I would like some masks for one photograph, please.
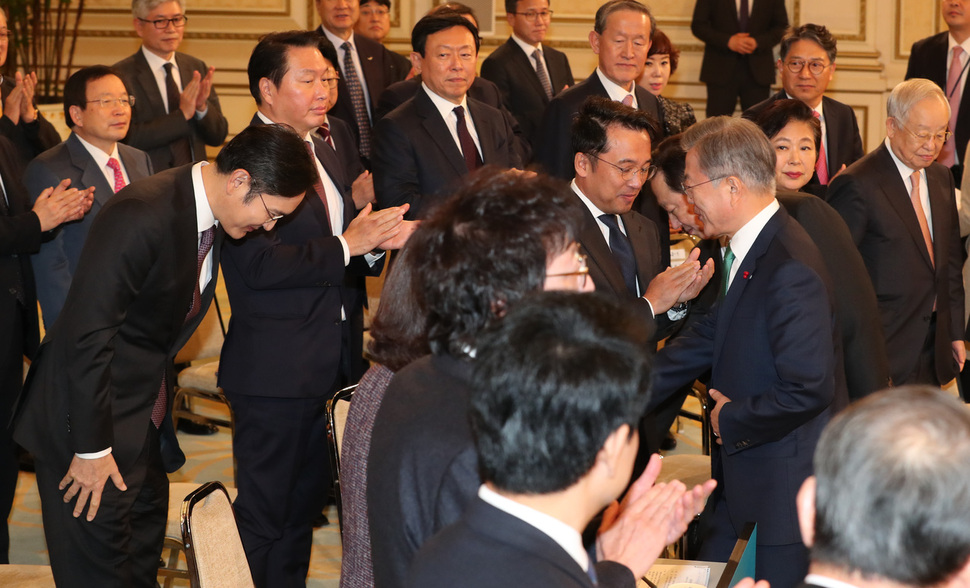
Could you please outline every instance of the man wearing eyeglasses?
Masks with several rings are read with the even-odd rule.
[[[505,0],[506,19],[513,32],[508,40],[484,60],[481,67],[481,76],[497,85],[501,91],[505,107],[513,114],[528,139],[534,142],[536,132],[546,106],[553,97],[574,84],[574,80],[567,57],[561,52],[542,43],[546,38],[553,13],[547,0]]]
[[[142,47],[133,55],[115,64],[136,102],[126,143],[149,153],[156,172],[193,162],[206,160],[206,145],[220,147],[228,134],[228,123],[222,112],[213,84],[214,67],[207,67],[202,60],[176,51],[181,43],[188,18],[181,0],[132,0],[134,30],[142,40]]]
[[[771,103],[785,98],[800,100],[811,108],[821,123],[821,146],[811,184],[827,185],[832,178],[864,155],[863,145],[856,116],[852,107],[824,95],[835,71],[837,50],[835,38],[825,26],[808,23],[791,29],[787,32],[780,45],[780,58],[776,64],[781,76],[783,89],[762,102],[745,111],[745,117],[753,118]]]
[[[41,305],[45,325],[49,329],[60,314],[92,222],[101,208],[118,191],[133,181],[150,176],[153,172],[150,159],[145,152],[121,143],[129,128],[133,98],[128,93],[116,71],[106,66],[93,66],[74,72],[64,86],[65,118],[72,131],[67,140],[41,154],[28,165],[24,174],[24,182],[30,194],[40,194],[44,189],[58,185],[62,180],[69,179],[72,187],[80,189],[94,188],[94,199],[90,213],[76,222],[68,223],[54,232],[53,238],[42,244],[40,251],[32,257],[38,297]]]
[[[949,383],[963,367],[965,335],[961,245],[952,174],[936,160],[948,137],[949,105],[942,90],[930,80],[916,78],[898,84],[887,101],[886,141],[835,178],[829,189],[829,203],[842,215],[865,262],[878,299],[885,335],[893,385],[922,383],[939,386]]]

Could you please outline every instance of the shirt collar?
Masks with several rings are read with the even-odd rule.
[[[562,521],[498,494],[483,484],[478,491],[478,495],[483,501],[504,512],[519,519],[547,535],[559,545],[584,571],[588,571],[590,565],[589,556],[583,547],[582,538],[578,531]]]
[[[595,219],[599,219],[600,215],[606,214],[595,205],[581,190],[578,186],[574,177],[570,185],[574,192],[586,206]]]
[[[120,162],[120,158],[118,151],[117,143],[113,143],[113,151],[109,154],[85,140],[79,135],[77,133],[73,133],[74,135],[84,147],[95,161],[98,166],[102,168],[106,167],[109,160],[112,157],[116,159]]]
[[[947,56],[949,56],[955,46],[960,45],[964,52],[964,60],[968,56],[970,56],[970,37],[962,43],[957,43],[955,39],[952,34],[948,34],[948,51]]]
[[[178,66],[173,54],[171,60],[166,60],[164,59],[142,46],[141,50],[152,71],[163,70],[164,64],[172,62],[174,71],[178,71]]]
[[[823,106],[824,102],[824,97],[819,103],[818,107],[812,109],[819,114],[820,120],[824,120]],[[797,99],[793,97],[786,92],[785,93],[786,99],[797,100]]]
[[[207,164],[206,160],[193,165],[192,170],[192,180],[197,218],[197,225],[198,233],[203,232],[217,223],[208,201],[206,194],[201,171],[202,167]]]
[[[638,107],[638,102],[635,91],[636,89],[636,85],[634,81],[631,91],[628,91],[607,78],[598,66],[595,71],[610,98],[615,101],[621,102],[628,95],[634,95],[634,107]]]
[[[735,256],[736,261],[735,266],[740,267],[740,262],[751,248],[764,227],[770,219],[780,207],[777,199],[772,198],[771,202],[736,232],[729,242],[731,249]]]
[[[815,585],[824,588],[857,588],[855,585],[828,577],[823,575],[813,573],[808,575],[805,579],[805,584]]]
[[[911,187],[909,181],[911,177],[917,170],[911,168],[901,161],[896,155],[892,149],[889,138],[888,137],[883,141],[900,175],[903,179],[908,191],[910,191]],[[923,171],[920,169],[920,177],[923,178]]]
[[[336,49],[341,49],[344,43],[350,43],[356,52],[356,46],[354,40],[354,36],[353,31],[350,35],[349,38],[345,40],[339,37],[321,25],[321,29],[329,41],[333,44]]]
[[[430,89],[425,82],[422,81],[421,86],[429,97],[445,121],[449,121],[449,115],[453,113],[454,108],[460,105],[464,108],[466,115],[469,115],[467,105],[467,94],[463,96],[460,104],[456,104],[440,96]]]
[[[542,49],[541,43],[535,46],[532,45],[523,40],[513,33],[511,37],[516,44],[521,48],[530,59],[532,59],[533,52],[537,49]]]

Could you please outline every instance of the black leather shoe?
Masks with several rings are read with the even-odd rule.
[[[322,511],[318,516],[313,519],[312,524],[313,528],[318,528],[326,526],[330,524],[328,517]]]
[[[677,448],[677,441],[673,434],[668,433],[666,437],[661,441],[660,445],[660,449],[664,451],[668,451]]]
[[[177,430],[184,433],[192,435],[212,435],[218,432],[218,428],[216,425],[210,424],[197,423],[188,419],[180,419],[177,426]]]

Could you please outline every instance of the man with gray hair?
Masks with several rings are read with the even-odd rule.
[[[115,64],[135,101],[132,111],[130,128],[125,143],[147,152],[151,158],[154,171],[158,172],[189,163],[207,160],[205,145],[220,147],[227,137],[228,123],[222,112],[213,84],[214,67],[209,67],[201,60],[177,51],[181,43],[188,18],[185,14],[184,0],[132,0],[133,27],[142,41],[142,47],[133,55]]]
[[[811,548],[810,574],[805,580],[805,587],[964,587],[970,577],[970,479],[965,470],[970,458],[970,413],[960,401],[930,387],[905,387],[887,390],[865,398],[835,418],[822,434],[814,459],[815,475],[806,480],[798,494],[798,516],[804,542]]]
[[[795,490],[811,473],[811,461],[817,440],[832,413],[846,403],[844,387],[836,384],[837,336],[832,289],[821,254],[803,228],[782,209],[775,198],[774,151],[764,134],[749,120],[715,116],[692,127],[684,134],[683,145],[687,152],[683,189],[709,234],[726,238],[720,299],[707,314],[657,354],[651,408],[711,368],[709,393],[715,404],[710,417],[716,444],[712,453],[712,477],[719,482],[700,520],[700,559],[726,562],[746,522],[758,523],[756,578],[769,580],[773,587],[794,587],[804,578],[809,558],[796,526]]]
[[[928,79],[910,79],[895,86],[888,100],[887,136],[886,141],[833,180],[829,190],[829,203],[842,215],[866,264],[879,302],[893,384],[923,383],[939,386],[950,382],[962,368],[965,358],[964,296],[962,278],[962,256],[953,178],[948,169],[935,161],[948,137],[949,104],[942,90]]]

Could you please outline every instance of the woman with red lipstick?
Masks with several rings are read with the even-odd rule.
[[[696,119],[693,109],[690,104],[676,101],[661,96],[669,81],[670,76],[676,71],[679,59],[680,51],[674,47],[668,37],[661,30],[655,30],[652,36],[645,67],[638,81],[639,85],[658,98],[662,115],[663,136],[667,137],[680,133],[696,123]]]
[[[778,190],[798,191],[807,192],[823,198],[826,185],[807,185],[815,172],[815,166],[821,138],[821,127],[811,108],[799,100],[784,99],[775,101],[766,108],[751,118],[765,133],[775,150],[776,156],[776,184]]]

